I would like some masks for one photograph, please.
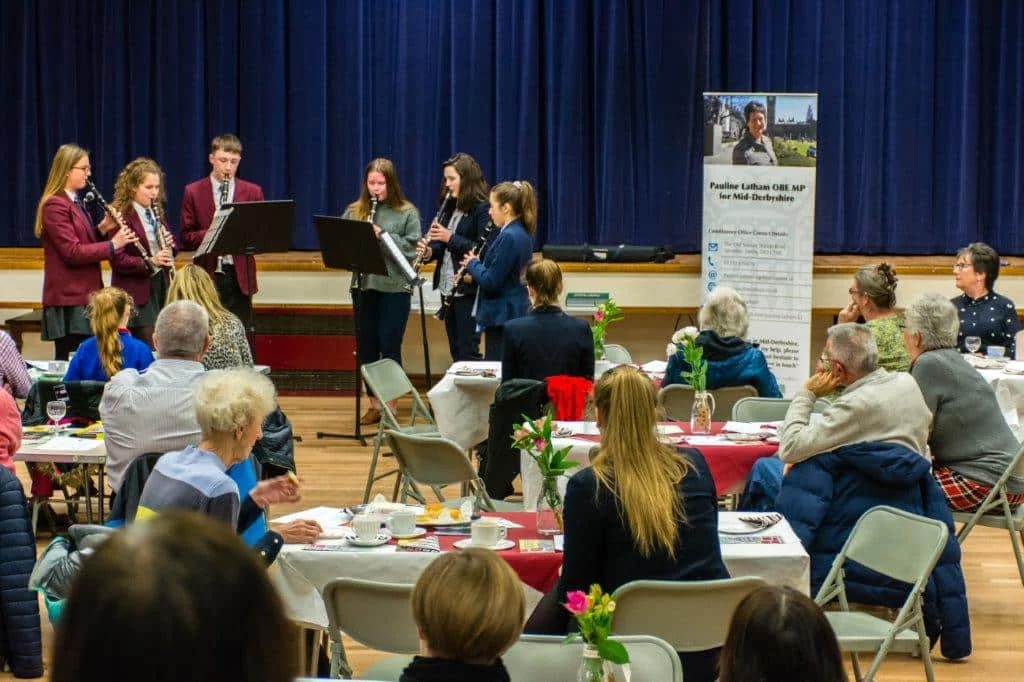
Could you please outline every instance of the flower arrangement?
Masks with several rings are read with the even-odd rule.
[[[578,465],[576,461],[567,458],[571,449],[570,445],[555,451],[552,441],[553,414],[549,411],[543,419],[535,421],[523,414],[524,423],[513,435],[513,447],[525,451],[536,463],[543,479],[541,499],[551,509],[559,532],[564,530],[562,511],[563,503],[557,485],[558,478],[565,474],[567,470]]]
[[[595,354],[595,359],[600,360],[604,358],[604,339],[607,327],[610,323],[624,319],[624,315],[613,299],[609,298],[606,302],[599,304],[594,314],[594,322],[591,327],[593,341]]]
[[[707,362],[703,358],[703,349],[696,344],[697,329],[693,327],[686,327],[674,333],[671,342],[666,350],[669,357],[677,353],[681,353],[690,370],[681,372],[681,377],[697,392],[706,391]]]
[[[597,657],[585,655],[584,666],[592,665],[596,673],[592,679],[601,679],[602,660],[621,665],[629,662],[629,654],[620,642],[610,639],[611,625],[616,603],[609,595],[603,594],[600,585],[592,584],[588,594],[581,591],[569,592],[564,606],[577,620],[579,632],[568,635],[565,642],[574,641],[577,637],[583,640],[589,649],[596,651]]]

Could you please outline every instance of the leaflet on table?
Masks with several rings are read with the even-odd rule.
[[[322,506],[296,512],[282,516],[272,520],[272,523],[290,523],[297,520],[309,520],[317,522],[324,529],[337,526],[343,523],[342,519],[348,520],[342,508],[337,508]]]
[[[96,449],[99,445],[95,440],[83,439],[79,439],[68,436],[57,436],[34,448],[39,452],[87,452]]]
[[[519,539],[519,548],[521,553],[552,553],[556,551],[554,540],[550,539]]]
[[[776,535],[735,535],[719,534],[720,544],[786,544],[784,539],[780,536]]]

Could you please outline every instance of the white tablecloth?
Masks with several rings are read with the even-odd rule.
[[[325,585],[335,578],[346,577],[387,582],[414,583],[426,566],[439,555],[433,553],[397,552],[394,546],[341,552],[306,551],[301,545],[285,545],[269,572],[278,590],[290,619],[307,627],[325,629],[329,626],[321,594]],[[732,576],[756,575],[773,584],[789,585],[807,594],[810,587],[809,558],[787,522],[783,521],[755,535],[781,536],[784,544],[722,544],[722,553],[724,561]],[[542,595],[536,590],[524,584],[528,613],[532,610]],[[720,519],[737,513],[720,512]]]
[[[1001,370],[993,369],[978,369],[979,372],[993,388],[1002,415],[1019,441],[1024,437],[1022,426],[1024,422],[1024,375],[1007,374]]]

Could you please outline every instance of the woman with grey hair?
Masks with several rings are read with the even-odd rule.
[[[753,386],[761,397],[782,397],[777,381],[768,367],[765,357],[756,345],[744,340],[748,327],[747,307],[737,292],[730,287],[718,286],[709,295],[700,311],[699,320],[701,330],[694,343],[703,349],[703,357],[707,362],[707,389],[747,385]],[[682,373],[691,370],[680,347],[669,358],[665,376],[662,385],[683,384]]]
[[[857,322],[861,317],[870,329],[878,347],[878,365],[889,371],[909,371],[910,360],[902,340],[903,318],[895,311],[897,279],[894,269],[885,262],[877,265],[864,265],[856,271],[849,289],[850,301],[838,314],[838,323]]]
[[[198,511],[230,524],[235,529],[247,529],[269,504],[299,501],[298,486],[286,475],[258,482],[244,500],[240,502],[238,485],[225,473],[229,467],[248,458],[254,444],[262,435],[261,426],[265,418],[275,408],[275,390],[269,379],[251,369],[211,370],[203,375],[195,390],[193,403],[201,434],[200,444],[165,454],[159,459],[142,492],[136,519],[169,509],[181,509]]]
[[[928,442],[933,458],[933,473],[953,509],[960,511],[975,511],[1007,468],[1020,446],[1002,415],[992,388],[980,373],[964,361],[956,347],[959,324],[957,308],[941,294],[922,294],[907,307],[904,340],[912,362],[910,373],[916,381],[933,416],[932,428]],[[1024,478],[1011,476],[1006,484],[1011,507],[1024,503]]]

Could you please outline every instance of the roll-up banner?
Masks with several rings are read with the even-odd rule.
[[[817,158],[817,95],[811,94],[753,93],[704,93],[704,186],[701,301],[719,285],[735,288],[747,304],[749,319],[748,340],[760,346],[785,395],[790,396],[803,385],[811,368],[810,349],[815,190],[815,169]]]

